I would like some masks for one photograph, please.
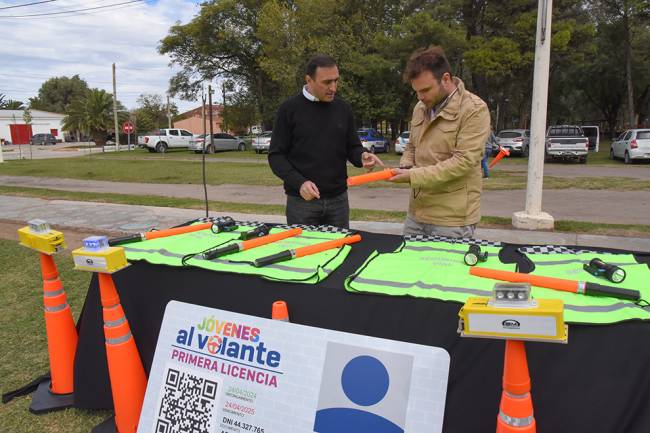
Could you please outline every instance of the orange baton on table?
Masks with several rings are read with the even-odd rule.
[[[588,282],[564,279],[507,271],[493,269],[480,267],[473,267],[469,270],[471,275],[505,281],[514,282],[524,282],[529,283],[534,286],[575,293],[593,296],[606,296],[637,301],[640,299],[640,291],[609,286]]]
[[[385,170],[374,172],[364,174],[350,177],[348,177],[347,182],[347,186],[354,186],[376,181],[385,180],[389,179],[395,175],[395,171],[392,169],[385,169]]]
[[[302,228],[295,228],[281,232],[255,238],[241,242],[233,243],[225,246],[212,249],[207,251],[202,254],[203,259],[210,260],[221,256],[246,250],[278,241],[283,239],[300,235],[302,232]]]
[[[307,246],[294,249],[285,250],[275,254],[255,259],[254,264],[257,268],[281,261],[291,260],[291,259],[305,256],[340,247],[344,245],[359,242],[361,239],[361,235],[355,235]]]
[[[115,246],[130,243],[166,237],[193,232],[209,229],[215,226],[221,230],[227,227],[235,228],[236,226],[234,221],[229,216],[225,221],[213,222],[208,222],[199,224],[183,226],[160,230],[134,234],[109,239],[108,244],[111,246]]]

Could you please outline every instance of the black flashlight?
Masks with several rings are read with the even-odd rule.
[[[482,252],[479,246],[475,244],[471,244],[464,256],[464,260],[465,264],[469,266],[473,266],[479,262],[485,262],[488,257],[488,252]]]
[[[607,263],[598,258],[593,258],[589,263],[583,265],[584,270],[595,276],[608,278],[607,279],[614,283],[620,283],[624,281],[626,277],[626,273],[625,270],[615,265]]]

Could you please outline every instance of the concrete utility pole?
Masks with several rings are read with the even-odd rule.
[[[117,152],[119,149],[119,133],[118,122],[117,107],[116,84],[116,67],[114,62],[112,65],[112,71],[113,93],[113,105],[114,119],[115,141],[115,148]]]
[[[202,120],[203,134],[205,138],[206,130],[206,99],[204,91],[204,87],[202,87],[202,96],[201,94],[202,102]],[[204,146],[205,144],[205,139],[204,141]]]
[[[512,223],[515,228],[532,230],[543,229],[554,229],[554,220],[551,215],[541,211],[542,198],[545,142],[549,73],[551,37],[552,0],[539,0],[538,7],[536,45],[535,53],[533,91],[531,119],[531,135],[529,149],[528,174],[525,211],[514,212],[512,219]]]
[[[171,120],[170,103],[170,99],[168,95],[167,98],[167,112],[168,124],[168,128],[172,128]]]
[[[211,148],[214,149],[213,136],[213,114],[212,93],[212,89],[211,85],[208,85],[208,92],[209,114],[209,124],[210,142]]]
[[[227,127],[223,119],[223,110],[225,110],[226,106],[226,88],[225,81],[223,81],[222,84],[222,100],[223,104],[222,113],[222,123],[221,128],[222,132],[229,132],[227,131]]]

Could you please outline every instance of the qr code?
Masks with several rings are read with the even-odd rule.
[[[168,367],[162,390],[154,433],[209,433],[212,429],[214,410],[217,403],[219,385],[217,381],[211,380],[193,372],[182,371]]]

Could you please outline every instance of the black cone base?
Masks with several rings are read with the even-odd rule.
[[[32,396],[32,401],[29,409],[31,413],[38,414],[42,414],[54,411],[65,409],[73,406],[74,402],[74,393],[66,394],[54,394],[50,391],[51,381],[49,380],[39,384],[37,389]]]
[[[112,416],[101,423],[95,426],[91,431],[91,433],[118,433],[115,422],[115,418]]]

